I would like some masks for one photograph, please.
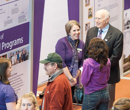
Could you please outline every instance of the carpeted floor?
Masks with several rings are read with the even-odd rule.
[[[121,81],[120,82],[116,84],[116,91],[115,98],[116,100],[120,98],[125,97],[130,98],[130,80],[126,79],[121,79]],[[130,74],[124,77],[129,77],[130,79]]]
[[[130,98],[130,80],[123,79],[122,78],[120,82],[116,84],[116,94],[115,98],[116,100],[120,98],[125,97]],[[81,110],[81,106],[73,105],[73,110]],[[36,90],[41,91],[43,90],[45,86],[41,86],[43,87],[40,87]],[[39,105],[41,105],[42,99],[39,99],[37,96],[37,98]],[[128,75],[124,77],[129,77],[130,79],[130,75]]]

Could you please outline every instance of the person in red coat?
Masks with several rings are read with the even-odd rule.
[[[46,89],[44,95],[41,109],[44,110],[73,110],[72,101],[71,87],[69,81],[66,76],[63,72],[63,61],[61,57],[61,56],[56,53],[50,53],[49,55],[48,53],[47,59],[40,61],[40,63],[44,64],[44,69],[46,70],[46,74],[50,76],[49,77]]]

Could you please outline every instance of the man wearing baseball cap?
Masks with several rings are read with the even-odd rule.
[[[44,64],[44,69],[46,70],[46,74],[50,76],[49,77],[46,89],[44,95],[44,101],[42,105],[42,110],[73,110],[72,104],[72,100],[71,87],[68,80],[66,76],[63,72],[63,62],[61,56],[56,53],[51,53],[49,54],[48,54],[47,58],[43,60],[39,61],[40,63]]]

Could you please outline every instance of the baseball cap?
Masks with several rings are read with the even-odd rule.
[[[47,58],[43,60],[39,61],[39,62],[43,64],[51,62],[62,63],[63,63],[63,61],[60,55],[56,53],[51,53],[49,54],[48,54]]]

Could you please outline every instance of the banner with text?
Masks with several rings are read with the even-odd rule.
[[[11,77],[9,79],[11,83],[11,85],[14,89],[19,98],[24,94],[30,91],[30,87],[29,76],[30,72],[29,59],[29,27],[30,17],[29,19],[30,13],[29,9],[30,1],[28,0],[0,0],[0,57],[10,58],[12,66],[13,69],[11,73]]]

